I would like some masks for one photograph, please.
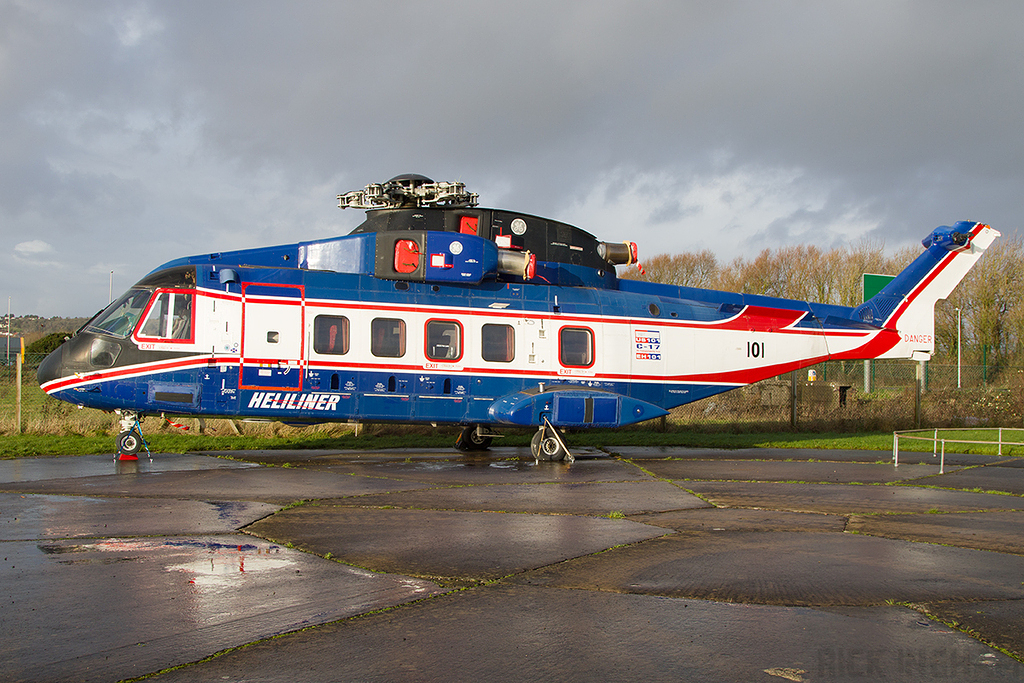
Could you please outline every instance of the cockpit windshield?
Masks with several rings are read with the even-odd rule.
[[[84,327],[86,331],[98,332],[120,337],[127,337],[132,331],[145,309],[152,294],[151,290],[139,289],[130,289],[118,299],[112,303]]]

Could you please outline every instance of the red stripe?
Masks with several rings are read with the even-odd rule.
[[[895,324],[908,307],[933,280],[955,259],[959,252],[949,252],[940,261],[930,273],[918,283],[902,304],[897,309],[885,322]],[[987,226],[978,222],[971,231],[972,239],[978,235]]]
[[[341,310],[360,310],[380,312],[418,313],[426,315],[439,315],[451,317],[454,309],[460,315],[514,319],[529,318],[533,320],[558,321],[587,323],[612,322],[616,324],[657,325],[663,327],[702,329],[709,328],[754,331],[786,331],[801,334],[820,334],[820,330],[778,330],[800,320],[808,311],[804,311],[756,306],[746,306],[737,315],[718,321],[676,321],[657,318],[610,317],[599,315],[565,314],[526,309],[481,309],[397,304],[363,303],[353,300],[329,300],[308,298],[303,300],[308,309],[321,309],[325,312],[337,312]],[[295,298],[273,298],[266,295],[247,296],[245,302],[252,303],[299,305],[301,301]],[[241,298],[235,295],[227,295],[211,290],[202,290],[204,296],[241,302]],[[863,334],[857,331],[844,332],[844,334]]]
[[[739,315],[722,322],[713,324],[716,329],[768,332],[777,332],[794,324],[806,315],[807,311],[771,308],[758,306],[745,306]],[[821,330],[813,330],[816,335]]]
[[[219,357],[213,359],[209,356],[194,356],[183,359],[162,361],[123,367],[113,370],[106,370],[66,377],[49,383],[43,386],[44,391],[48,393],[91,383],[136,375],[152,374],[157,372],[209,365],[212,359],[215,364],[237,364],[239,360],[238,356],[228,357]]]
[[[864,359],[866,355],[870,359],[876,358],[893,348],[900,342],[900,334],[895,330],[889,329],[885,329],[880,331],[877,335],[865,344],[848,351],[830,354],[831,360],[851,360]]]

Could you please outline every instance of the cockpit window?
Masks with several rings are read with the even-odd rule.
[[[151,296],[151,291],[140,289],[131,289],[110,305],[85,326],[85,330],[107,334],[119,337],[126,337],[132,330],[142,314]]]
[[[145,319],[136,335],[139,338],[154,338],[175,341],[188,341],[192,339],[193,317],[193,293],[180,291],[158,291]]]

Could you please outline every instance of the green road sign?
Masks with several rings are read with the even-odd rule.
[[[864,273],[862,277],[863,295],[863,300],[865,302],[877,294],[890,282],[895,278],[895,276],[878,274]]]

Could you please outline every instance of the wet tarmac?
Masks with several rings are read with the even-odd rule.
[[[524,449],[500,448],[467,457],[448,450],[340,451],[260,451],[198,455],[157,454],[129,465],[101,456],[0,460],[1,680],[21,681],[110,680],[234,681],[551,680],[835,681],[1024,680],[1024,470],[1019,459],[948,454],[943,476],[931,454],[903,454],[896,469],[885,452],[765,449],[608,448],[581,449],[574,464],[533,462]]]

